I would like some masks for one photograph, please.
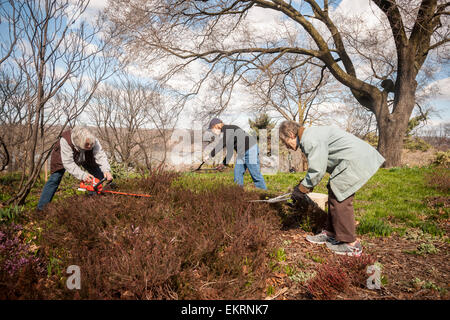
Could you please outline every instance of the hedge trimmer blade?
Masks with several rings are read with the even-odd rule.
[[[92,182],[88,184],[87,185],[84,181],[80,182],[80,186],[77,190],[87,192],[90,194],[102,194],[106,193],[124,195],[128,196],[147,197],[151,197],[151,195],[145,194],[139,194],[123,192],[107,190],[104,190],[102,184],[106,179],[105,177],[101,180],[94,178]]]
[[[145,194],[140,194],[128,193],[116,191],[104,190],[103,189],[102,193],[107,193],[123,195],[131,196],[144,197],[151,197],[151,195]]]

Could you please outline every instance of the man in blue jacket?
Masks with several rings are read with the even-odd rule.
[[[326,244],[329,249],[338,254],[357,256],[362,253],[362,245],[356,240],[353,201],[355,192],[361,188],[376,172],[385,160],[372,146],[353,135],[339,128],[326,126],[305,128],[292,121],[284,121],[279,127],[280,138],[289,149],[295,150],[299,147],[308,159],[308,170],[306,176],[294,189],[292,195],[294,201],[298,201],[313,189],[322,179],[326,172],[330,173],[330,178],[327,186],[328,190],[328,216],[325,228],[320,234],[305,238],[310,242],[318,244]]]

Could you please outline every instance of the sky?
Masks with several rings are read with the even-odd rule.
[[[432,98],[429,102],[435,109],[438,114],[433,114],[429,122],[430,126],[442,123],[450,122],[450,66],[446,65],[441,67],[439,72],[435,76],[436,80],[428,85],[431,88],[438,88],[439,94]],[[279,35],[279,30],[278,19],[280,18],[279,13],[261,8],[254,8],[249,14],[246,27],[253,30],[253,34],[257,36],[268,37]],[[247,105],[251,103],[251,98],[242,86],[238,85],[233,94],[228,110],[220,116],[226,123],[232,123],[240,126],[245,129],[249,129],[248,119],[254,117],[254,115],[245,111]],[[333,10],[335,14],[342,13],[349,14],[362,15],[365,17],[366,27],[369,28],[377,23],[379,18],[377,8],[367,0],[341,0]],[[199,96],[191,100],[182,113],[178,127],[183,128],[191,128],[192,124],[196,119],[196,114],[195,109],[207,92],[200,91]],[[84,15],[92,17],[107,5],[107,0],[91,0],[87,11]],[[129,73],[135,76],[145,78],[151,77],[153,72],[158,72],[158,70],[143,70],[135,66],[128,69]],[[204,72],[205,68],[199,62],[190,66],[189,76],[195,78]],[[190,81],[185,76],[181,75],[172,79],[172,86],[177,87],[182,86]],[[301,5],[301,0],[294,1],[296,5]]]

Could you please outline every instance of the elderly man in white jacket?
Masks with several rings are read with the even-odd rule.
[[[78,126],[72,130],[68,130],[62,133],[60,138],[52,152],[50,165],[51,169],[51,175],[43,189],[38,205],[38,210],[43,210],[44,206],[51,201],[57,189],[66,170],[75,177],[80,180],[87,182],[91,182],[94,177],[100,179],[106,177],[109,181],[113,179],[110,170],[110,166],[106,155],[99,142],[91,132],[85,127]],[[88,171],[83,171],[80,167],[81,166]]]

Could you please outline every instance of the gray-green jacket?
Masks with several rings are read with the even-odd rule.
[[[362,187],[376,172],[385,160],[378,151],[364,141],[349,133],[336,127],[324,126],[318,127],[306,127],[300,141],[296,140],[302,151],[306,156],[308,161],[308,169],[307,174],[302,182],[305,187],[312,188],[319,184],[326,172],[330,173],[330,186],[338,201],[342,201],[349,197]]]

